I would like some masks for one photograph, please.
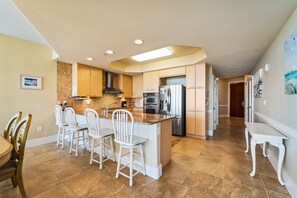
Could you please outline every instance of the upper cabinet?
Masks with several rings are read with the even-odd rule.
[[[119,88],[125,93],[121,94],[126,98],[132,98],[132,76],[124,75],[125,74],[120,74],[119,77]]]
[[[72,95],[75,96],[82,96],[101,97],[102,95],[102,70],[100,69],[81,64],[77,63],[74,63],[72,67],[72,82],[73,80]]]
[[[196,88],[205,88],[206,76],[206,67],[205,63],[200,63],[202,64],[197,64],[196,67]]]
[[[186,67],[186,88],[205,88],[206,76],[206,68],[205,63],[200,63],[202,64],[198,64],[189,66]]]
[[[150,72],[147,72],[143,73],[143,92],[158,92],[160,83],[159,72],[160,71],[154,71]]]
[[[186,66],[186,88],[195,88],[196,86],[196,82],[195,84],[196,78],[195,79],[196,71],[196,66],[194,65],[190,65],[192,66]]]
[[[141,74],[139,75],[133,76],[132,78],[133,84],[132,97],[134,98],[138,98],[142,97],[143,93],[143,75]]]

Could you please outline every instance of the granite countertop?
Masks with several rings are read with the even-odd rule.
[[[134,112],[133,109],[129,108],[127,108],[132,114],[134,118],[134,123],[150,124],[154,124],[167,120],[175,118],[175,116],[158,114],[150,114],[144,113],[137,111]],[[99,117],[103,119],[107,119],[111,120],[112,118],[112,112],[107,113],[109,114],[104,114],[102,111],[102,109],[95,109],[98,113]],[[76,114],[80,115],[84,115],[84,111],[76,111]],[[116,109],[111,109],[111,111],[114,110]]]

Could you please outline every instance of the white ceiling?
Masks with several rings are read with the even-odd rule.
[[[8,0],[0,0],[0,33],[8,35],[36,43],[46,46],[50,47],[49,43],[45,40],[42,36],[34,27],[30,22],[19,10],[12,1]]]
[[[121,1],[103,0],[90,0],[86,1],[76,0],[12,0],[60,56],[60,60],[73,63],[77,62],[110,69],[107,63],[148,51],[171,45],[178,45],[200,47],[204,49],[207,56],[206,62],[213,66],[220,76],[238,76],[248,73],[272,41],[297,6],[297,0],[212,0],[185,0],[181,1],[175,0],[150,1],[132,0]],[[133,43],[136,38],[142,38],[145,43],[140,46]],[[113,49],[116,54],[109,56],[104,55],[105,50]],[[92,57],[96,60],[92,62],[87,61],[85,57]]]

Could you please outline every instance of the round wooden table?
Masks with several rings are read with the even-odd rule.
[[[13,145],[2,136],[0,134],[0,146],[1,144],[0,149],[0,167],[5,164],[9,160],[11,156],[11,152],[13,148]]]

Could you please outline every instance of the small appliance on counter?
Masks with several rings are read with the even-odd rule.
[[[128,101],[125,100],[121,101],[121,106],[122,108],[126,108],[127,106],[127,102]]]
[[[159,93],[155,92],[151,92],[147,93],[143,93],[143,113],[154,114],[158,114],[159,112]]]

